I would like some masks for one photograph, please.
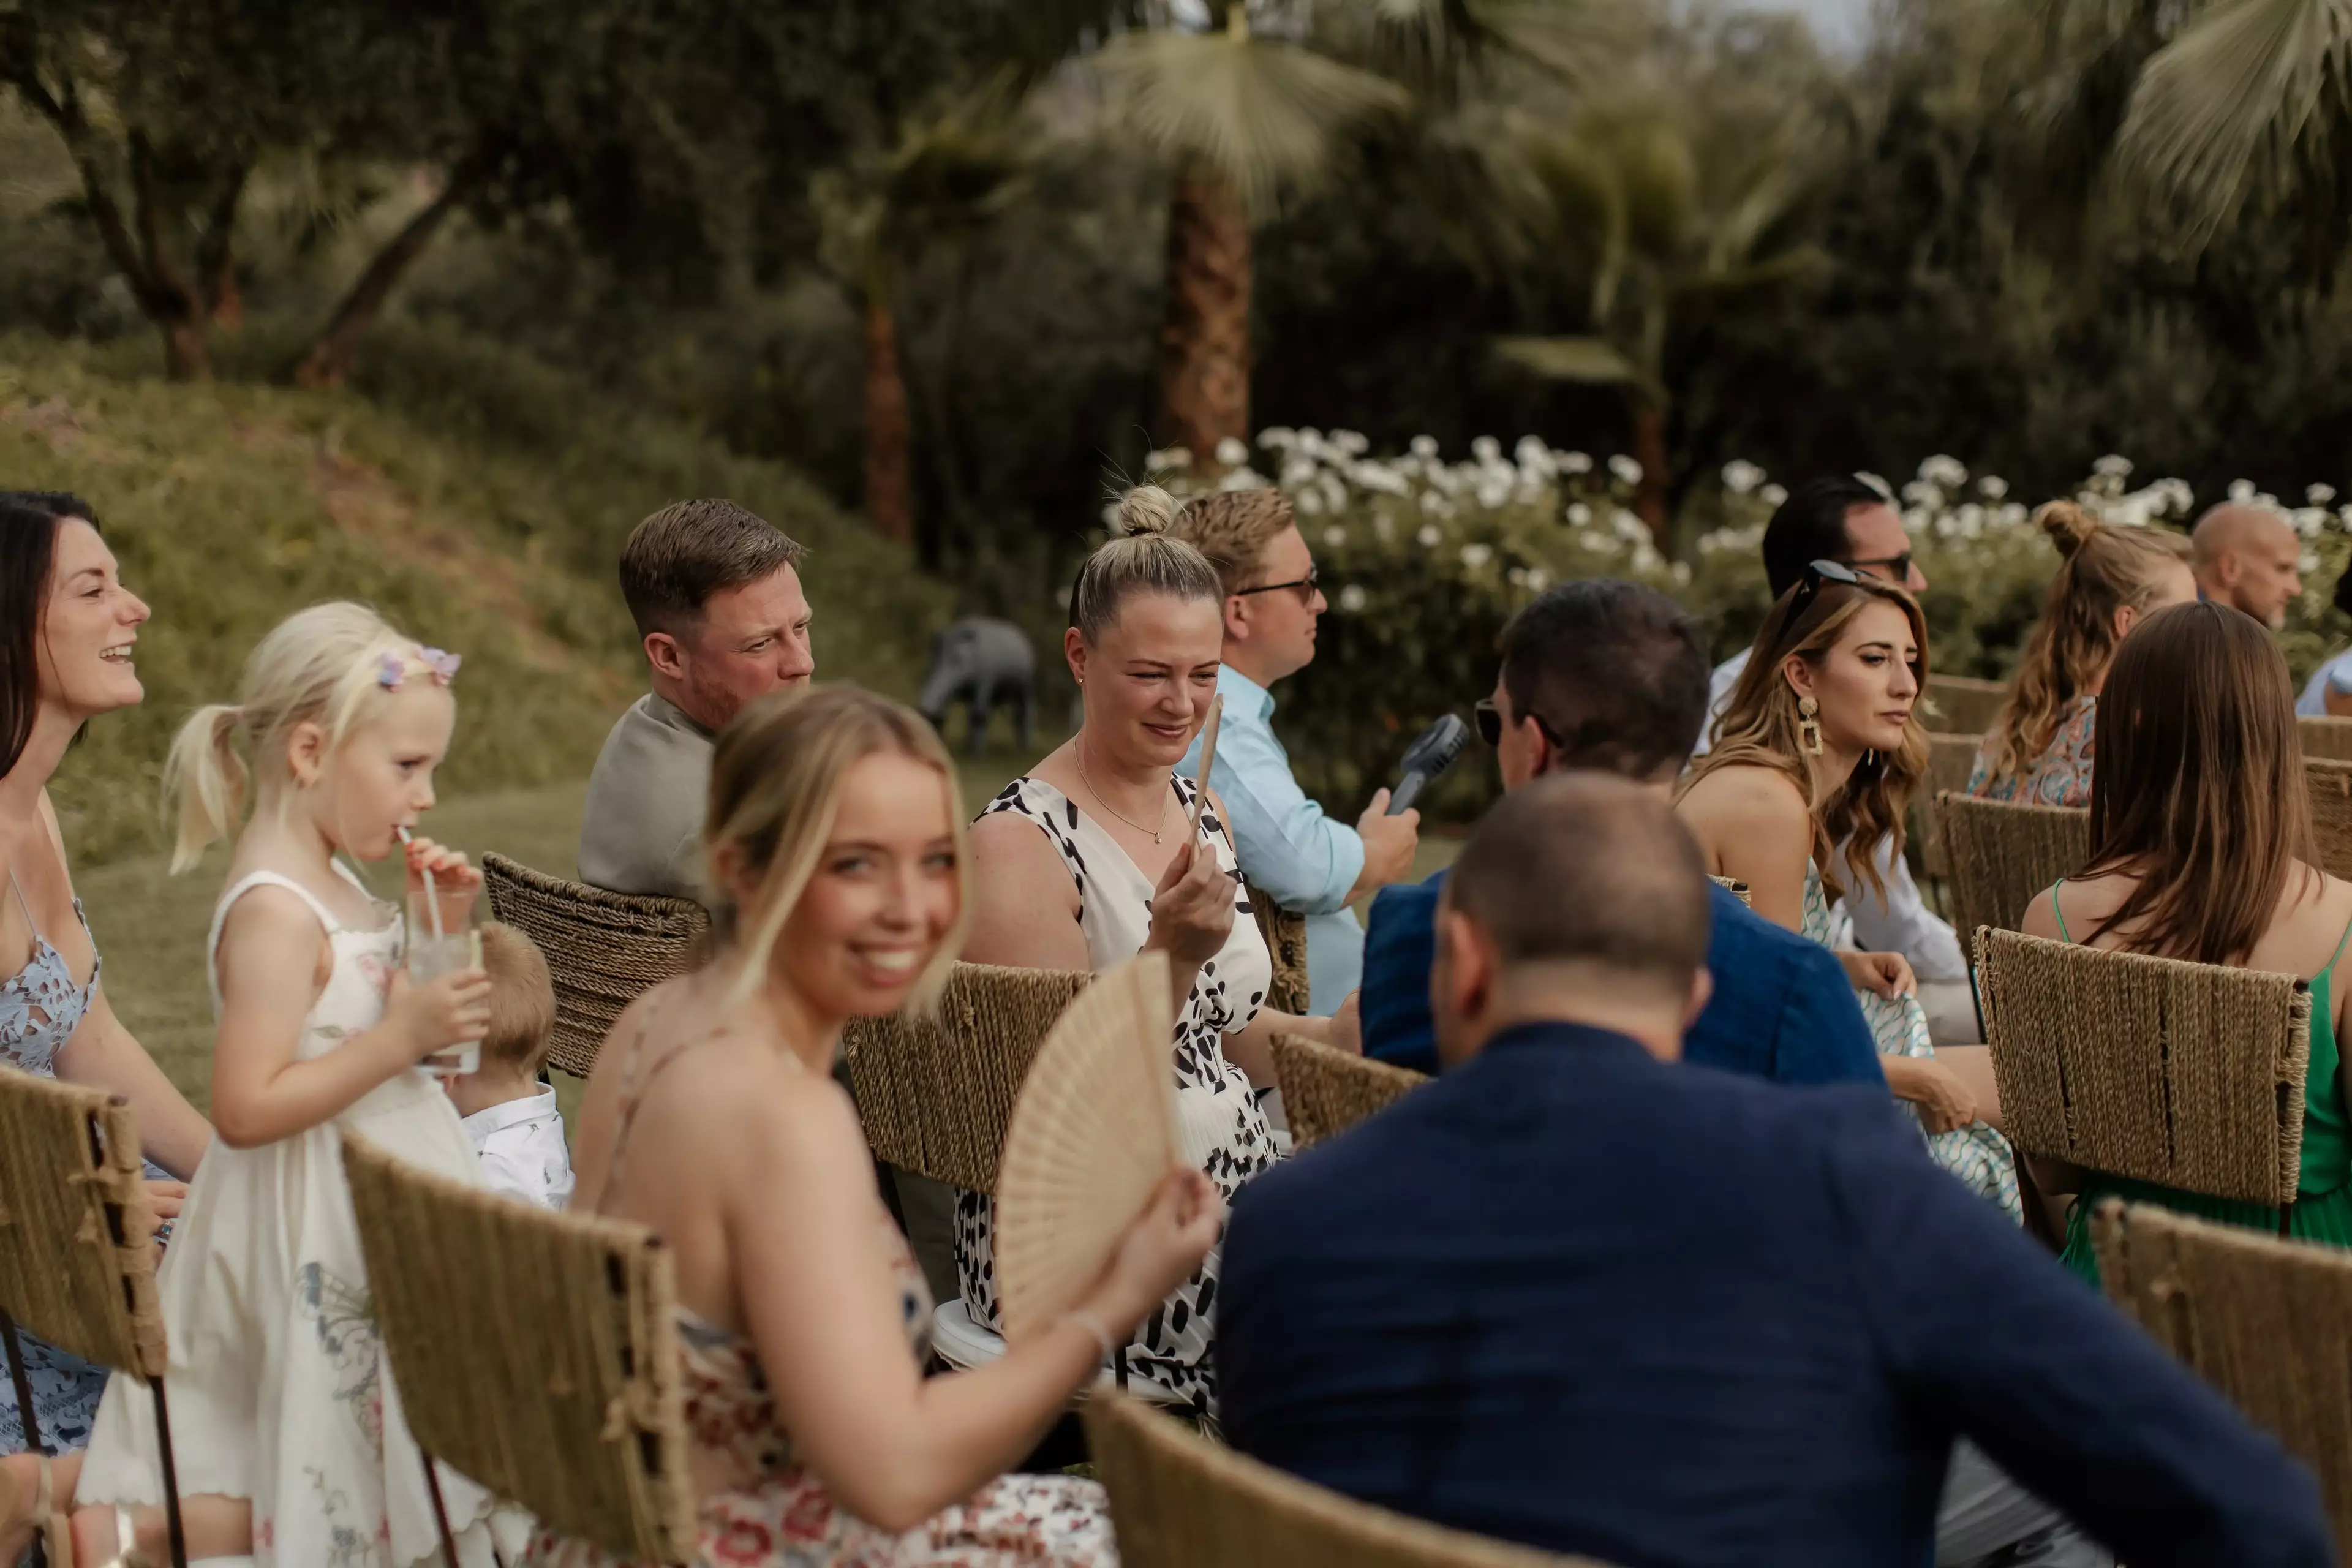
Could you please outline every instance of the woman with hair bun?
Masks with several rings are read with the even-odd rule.
[[[2107,523],[2073,501],[2058,500],[2042,506],[2033,518],[2063,556],[2040,619],[2030,635],[2010,697],[1978,756],[1968,792],[1984,798],[2053,806],[2085,807],[2091,800],[2097,700],[2118,646],[2134,626],[2155,611],[2198,598],[2186,537],[2156,529]]]
[[[1274,1136],[1258,1095],[1274,1086],[1269,1041],[1276,1031],[1329,1040],[1331,1020],[1291,1017],[1265,1008],[1272,962],[1234,872],[1235,852],[1213,791],[1194,838],[1190,826],[1197,783],[1174,772],[1203,724],[1215,692],[1223,649],[1223,587],[1214,567],[1192,546],[1169,536],[1177,505],[1165,491],[1147,486],[1128,492],[1118,508],[1118,533],[1082,565],[1074,588],[1065,648],[1085,712],[1078,732],[989,804],[971,830],[976,912],[965,956],[974,962],[1027,968],[1104,971],[1149,948],[1169,954],[1177,1016],[1171,1055],[1187,1156],[1227,1197],[1276,1158]],[[1211,1348],[1217,1260],[1214,1253],[1142,1326],[1126,1350],[1130,1379],[1213,1419],[1216,1390]],[[992,1199],[971,1193],[959,1197],[955,1241],[962,1297],[976,1321],[995,1328]]]

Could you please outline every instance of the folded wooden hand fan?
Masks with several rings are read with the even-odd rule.
[[[1071,1004],[1040,1046],[1014,1105],[1000,1164],[993,1242],[997,1289],[1007,1338],[1015,1343],[1045,1331],[1097,1280],[1117,1240],[1180,1156],[1171,1054],[1173,1018],[1167,956],[1149,951],[1096,978]]]

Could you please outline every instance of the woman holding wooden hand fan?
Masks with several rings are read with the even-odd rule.
[[[986,1369],[924,1379],[922,1363],[931,1315],[921,1276],[883,1206],[856,1111],[829,1074],[845,1021],[936,997],[956,952],[968,909],[961,811],[953,769],[929,723],[898,705],[848,687],[780,692],[751,706],[718,738],[707,820],[712,884],[722,892],[720,956],[702,972],[656,987],[623,1014],[601,1055],[579,1119],[577,1208],[649,1225],[675,1257],[701,1531],[697,1563],[1094,1564],[1116,1561],[1101,1490],[1074,1478],[1007,1475],[1126,1336],[1207,1255],[1223,1217],[1217,1192],[1196,1170],[1171,1169],[1120,1237],[1092,1288]],[[589,1568],[611,1562],[599,1548],[548,1535],[532,1543],[529,1563]]]
[[[1223,584],[1196,549],[1167,534],[1176,510],[1167,493],[1149,487],[1130,491],[1118,506],[1118,533],[1084,563],[1074,588],[1065,651],[1084,702],[1079,732],[999,795],[971,828],[976,906],[967,960],[1014,967],[1104,972],[1146,951],[1166,953],[1175,1014],[1171,1058],[1182,1151],[1228,1196],[1276,1160],[1273,1134],[1256,1095],[1274,1087],[1270,1038],[1278,1030],[1325,1042],[1333,1020],[1296,1017],[1264,1008],[1272,962],[1234,872],[1234,851],[1216,797],[1173,770],[1212,717],[1223,646]],[[1129,1378],[1206,1417],[1213,1417],[1214,1257],[1150,1316],[1126,1352]],[[986,1194],[959,1197],[956,1246],[962,1297],[974,1320],[1003,1331],[994,1247],[995,1204]]]

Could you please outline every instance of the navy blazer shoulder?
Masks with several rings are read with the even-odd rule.
[[[1841,963],[1822,946],[1756,914],[1733,894],[1710,882],[1711,927],[1707,963],[1715,984],[1712,1000],[1684,1039],[1684,1060],[1783,1084],[1885,1083],[1874,1044]],[[1365,1054],[1393,1064],[1433,1074],[1439,1068],[1427,991],[1434,948],[1433,922],[1444,871],[1419,884],[1390,886],[1374,897],[1367,936],[1360,1004]]]

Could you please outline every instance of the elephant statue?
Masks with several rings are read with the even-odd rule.
[[[1025,634],[1014,624],[1000,619],[970,616],[953,622],[935,637],[930,665],[916,706],[936,726],[943,728],[949,708],[959,699],[968,703],[970,751],[975,758],[984,752],[989,717],[994,703],[1009,698],[1015,705],[1019,743],[1026,751],[1034,746],[1034,652]]]

